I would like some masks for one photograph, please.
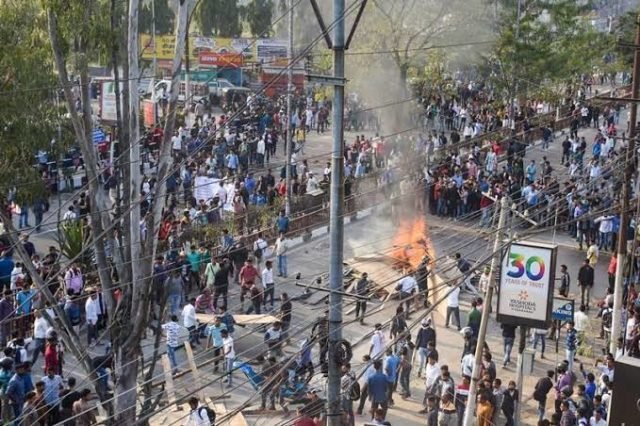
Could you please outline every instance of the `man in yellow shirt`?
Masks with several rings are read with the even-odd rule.
[[[477,418],[477,426],[492,426],[493,407],[489,401],[484,393],[479,393],[479,400],[477,406],[477,410],[476,414]]]

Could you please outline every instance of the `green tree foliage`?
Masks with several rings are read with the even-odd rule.
[[[254,37],[267,37],[271,35],[272,32],[273,0],[252,0],[246,8],[246,19],[250,27],[251,33]]]
[[[48,150],[62,115],[55,107],[56,81],[52,72],[52,59],[46,33],[46,18],[35,2],[7,1],[0,8],[0,89],[0,183],[0,191],[5,195],[10,187],[17,187],[18,202],[28,202],[44,193],[44,187],[39,171],[33,166],[36,162],[34,156],[38,150]]]
[[[155,26],[156,34],[162,35],[171,34],[173,33],[174,27],[175,15],[172,9],[170,8],[168,0],[150,0],[154,3],[155,13]],[[139,20],[139,27],[140,33],[146,33],[150,34],[152,30],[153,13],[152,12],[152,3],[150,2],[140,9]]]
[[[573,0],[522,0],[521,14],[518,26],[516,9],[511,7],[505,11],[499,35],[493,54],[494,75],[498,87],[508,94],[512,94],[517,86],[520,93],[536,94],[551,100],[564,96],[582,74],[590,72],[600,64],[603,50],[608,42],[607,37],[597,32],[585,16],[589,9]]]
[[[236,0],[209,0],[200,2],[195,15],[196,21],[201,31],[203,36],[236,37],[240,36],[242,32],[241,15],[241,10]]]
[[[638,13],[633,11],[619,17],[614,29],[614,33],[616,41],[619,41],[615,50],[618,58],[622,63],[628,67],[633,66],[634,48],[629,46],[635,42],[635,36],[637,24],[637,19]]]

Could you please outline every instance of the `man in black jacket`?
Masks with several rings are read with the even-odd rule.
[[[428,346],[429,342],[433,342],[435,348],[436,338],[436,331],[432,326],[431,319],[424,319],[421,324],[422,326],[418,331],[416,335],[415,342],[420,363],[418,367],[418,377],[421,377],[421,373],[423,370],[426,362],[428,351]]]
[[[538,402],[538,417],[539,421],[543,420],[545,416],[545,410],[548,392],[552,389],[554,385],[552,379],[556,373],[552,370],[548,370],[546,376],[539,379],[535,386],[535,389],[533,395],[533,399]]]
[[[581,290],[581,305],[585,305],[588,312],[589,309],[590,293],[594,283],[594,270],[589,263],[589,259],[585,259],[578,273],[578,284]]]

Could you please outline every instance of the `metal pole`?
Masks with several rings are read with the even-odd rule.
[[[516,72],[514,67],[513,76],[513,92],[511,102],[511,119],[510,126],[511,124],[511,129],[516,130],[515,121],[515,117],[516,99],[518,94],[518,90],[519,82],[516,76]],[[522,0],[518,0],[517,5],[516,27],[515,30],[515,38],[516,44],[519,40],[520,26],[521,12],[522,4]]]
[[[528,328],[520,325],[519,346],[518,350],[517,369],[517,374],[516,383],[519,389],[518,395],[518,399],[516,402],[515,421],[515,425],[521,426],[520,419],[522,403],[522,394],[524,387],[523,379],[524,373],[523,369],[524,363],[524,358],[523,354],[526,347],[526,340]]]
[[[343,227],[344,195],[343,176],[344,172],[343,161],[343,125],[344,103],[344,81],[340,81],[334,85],[333,119],[333,137],[331,171],[330,204],[330,246],[331,252],[329,273],[330,287],[332,291],[330,295],[329,328],[329,353],[328,396],[328,426],[341,426],[341,411],[340,396],[341,366],[337,363],[334,355],[338,343],[341,339],[342,315],[342,296],[339,292],[344,290],[343,281]],[[344,58],[345,27],[344,16],[345,0],[333,0],[333,11],[335,24],[333,45],[334,55],[334,78],[344,80]]]
[[[285,177],[285,185],[286,189],[285,200],[285,215],[290,216],[291,177],[291,158],[292,130],[291,126],[292,108],[293,80],[293,13],[293,0],[288,0],[288,6],[289,10],[288,17],[288,36],[287,55],[289,59],[289,66],[287,72],[287,91],[286,108],[287,114],[285,140],[285,156],[286,160]]]
[[[156,96],[156,92],[155,88],[157,75],[157,59],[156,36],[155,9],[155,0],[151,0],[152,26],[152,35],[153,53],[152,66],[153,70],[152,89],[152,94],[151,98],[153,103],[154,119],[154,124],[158,124],[157,107]]]
[[[617,340],[621,335],[622,331],[623,279],[623,273],[627,249],[627,230],[629,222],[629,185],[634,169],[636,125],[638,120],[637,113],[637,103],[632,102],[630,108],[629,139],[626,158],[626,164],[622,198],[622,207],[617,249],[618,262],[615,279],[614,298],[610,347],[610,352],[615,354]],[[634,61],[632,87],[632,98],[637,98],[640,94],[640,47],[640,13],[637,18]]]
[[[495,282],[490,284],[486,290],[484,306],[482,313],[481,321],[475,353],[475,360],[467,404],[464,416],[464,426],[474,426],[475,422],[474,418],[477,394],[477,390],[482,364],[483,349],[485,342],[490,313],[489,307],[491,306]],[[491,261],[490,268],[490,277],[493,278],[498,266],[500,255],[497,253],[500,247],[502,231],[506,221],[507,205],[507,200],[504,196],[500,202],[500,209],[498,226],[494,242],[493,252],[494,254]]]
[[[185,34],[185,99],[184,103],[185,113],[185,124],[188,122],[187,119],[189,115],[190,92],[190,60],[189,37],[189,30],[191,18],[191,15],[189,15],[187,23],[187,30]],[[190,13],[190,11],[187,12]]]

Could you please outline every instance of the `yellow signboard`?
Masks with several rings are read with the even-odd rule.
[[[244,38],[215,38],[209,37],[189,36],[189,52],[190,58],[195,64],[198,61],[199,53],[204,52],[211,52],[223,54],[242,54],[245,60],[251,60],[255,57],[256,49],[256,45],[255,40]],[[173,60],[175,49],[175,36],[171,35],[163,36],[156,36],[155,39],[157,45],[154,50],[153,40],[150,34],[140,34],[140,49],[142,58],[146,60],[151,60],[155,57],[159,60]]]

